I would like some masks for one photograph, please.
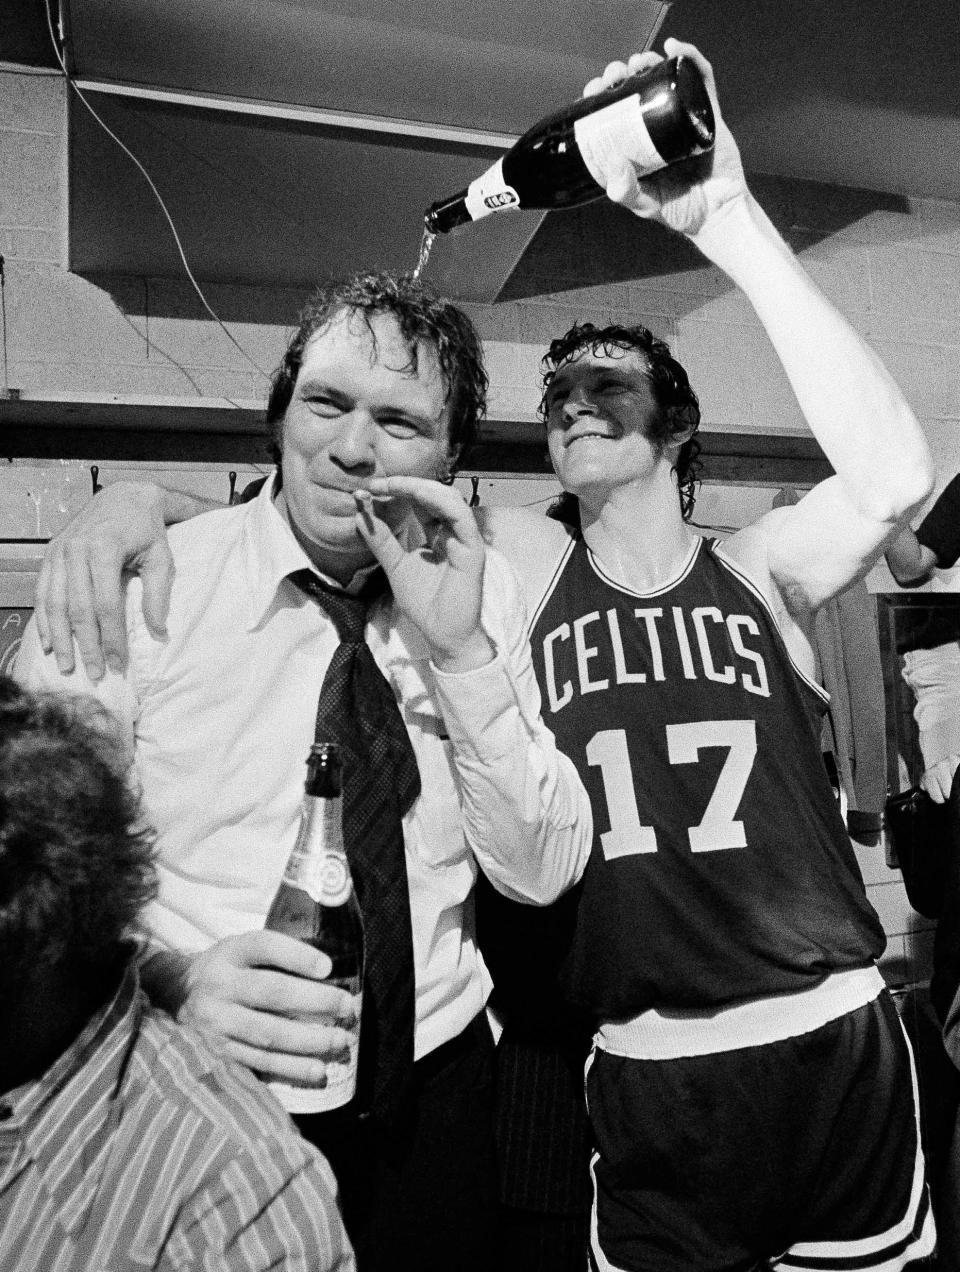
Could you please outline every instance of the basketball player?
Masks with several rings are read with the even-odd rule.
[[[562,981],[569,998],[597,1024],[587,1068],[588,1107],[595,1143],[590,1244],[594,1267],[629,1272],[732,1272],[751,1269],[900,1269],[931,1255],[936,1242],[920,1149],[912,1057],[875,961],[885,940],[864,889],[819,753],[819,722],[827,701],[817,682],[810,634],[815,610],[865,573],[932,489],[931,461],[921,430],[899,390],[876,356],[816,288],[749,193],[735,142],[720,115],[710,66],[693,47],[668,40],[664,50],[697,58],[718,113],[716,150],[694,174],[668,171],[639,181],[629,162],[610,157],[601,178],[610,198],[685,235],[744,292],[768,335],[805,416],[836,473],[795,505],[775,510],[720,544],[699,537],[689,525],[698,404],[683,369],[645,329],[576,327],[550,346],[543,403],[551,459],[564,490],[575,499],[579,530],[517,510],[490,510],[484,528],[526,582],[544,719],[585,780],[594,808],[595,837]],[[594,93],[658,59],[649,52],[609,66],[585,91]],[[373,495],[418,500],[417,478],[371,480]],[[119,555],[134,553],[128,507]],[[67,569],[62,559],[48,575],[60,587]],[[62,631],[66,605],[60,595],[54,628]]]
[[[685,233],[742,288],[756,310],[835,474],[793,507],[778,509],[718,545],[689,527],[699,406],[683,369],[645,328],[576,326],[549,347],[542,404],[550,456],[577,528],[540,525],[536,563],[522,547],[534,541],[520,514],[502,511],[490,523],[495,543],[510,543],[532,603],[531,641],[546,722],[581,773],[594,809],[595,838],[562,981],[571,1002],[598,1023],[587,1068],[587,1100],[594,1141],[591,1246],[597,1268],[649,1272],[695,1269],[896,1269],[931,1255],[936,1242],[919,1139],[915,1080],[910,1050],[875,962],[884,944],[821,758],[819,740],[826,695],[817,683],[810,633],[815,610],[866,572],[930,488],[930,463],[922,432],[878,360],[814,287],[747,191],[735,144],[720,118],[710,175],[690,190],[668,176],[638,183],[630,167],[609,173],[608,195]],[[586,91],[607,87],[654,59],[648,54],[609,67]]]
[[[531,563],[519,549],[534,528],[524,511],[488,510],[487,530],[525,579],[532,612],[531,642],[546,723],[579,770],[594,809],[595,839],[561,982],[571,1005],[599,1022],[587,1066],[587,1102],[594,1141],[591,1245],[596,1268],[610,1270],[901,1268],[932,1253],[935,1239],[919,1139],[915,1080],[910,1050],[875,962],[884,944],[820,755],[820,724],[828,698],[817,682],[809,634],[814,611],[873,562],[900,521],[893,500],[925,487],[922,441],[890,384],[882,448],[893,455],[898,434],[906,480],[888,486],[890,510],[881,508],[840,422],[858,432],[859,410],[816,432],[838,472],[794,507],[773,512],[721,544],[701,537],[686,523],[693,507],[698,400],[667,346],[642,327],[595,327],[574,326],[548,351],[542,404],[551,458],[566,492],[555,520],[536,526],[546,551]],[[415,494],[412,481],[388,481],[384,492]],[[518,1117],[536,1082],[513,1092]]]

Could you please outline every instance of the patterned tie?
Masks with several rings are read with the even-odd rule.
[[[401,818],[420,792],[420,778],[415,757],[398,705],[364,638],[368,605],[388,587],[381,570],[374,574],[357,597],[330,588],[309,570],[300,570],[289,577],[331,617],[341,641],[326,672],[321,689],[316,720],[315,739],[339,742],[343,753],[343,815],[345,844],[364,921],[365,965],[357,1107],[368,1107],[384,1126],[396,1122],[403,1109],[413,1067],[414,981],[410,906]]]

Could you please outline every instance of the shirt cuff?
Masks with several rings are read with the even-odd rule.
[[[464,672],[443,672],[431,664],[436,686],[439,704],[451,741],[480,757],[490,760],[503,756],[516,745],[516,729],[517,715],[522,714],[508,668],[498,651],[490,662],[479,668]]]

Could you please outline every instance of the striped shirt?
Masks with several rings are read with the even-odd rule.
[[[213,1052],[199,1036],[148,1006],[131,963],[113,1001],[93,1018],[70,1049],[41,1077],[0,1098],[0,1268],[7,1272],[131,1272],[135,1269],[202,1272],[354,1272],[354,1260],[337,1208],[335,1181],[327,1163],[296,1131],[274,1098],[249,1072]]]

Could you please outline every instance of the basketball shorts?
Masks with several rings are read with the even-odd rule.
[[[614,1055],[594,1047],[586,1067],[587,1100],[597,1149],[590,1164],[594,1189],[591,1242],[591,1266],[601,1272],[735,1272],[766,1268],[797,1272],[894,1272],[932,1255],[936,1241],[920,1142],[917,1088],[912,1054],[889,993],[884,990],[874,1001],[809,1032],[780,1041],[709,1055],[650,1061]]]

